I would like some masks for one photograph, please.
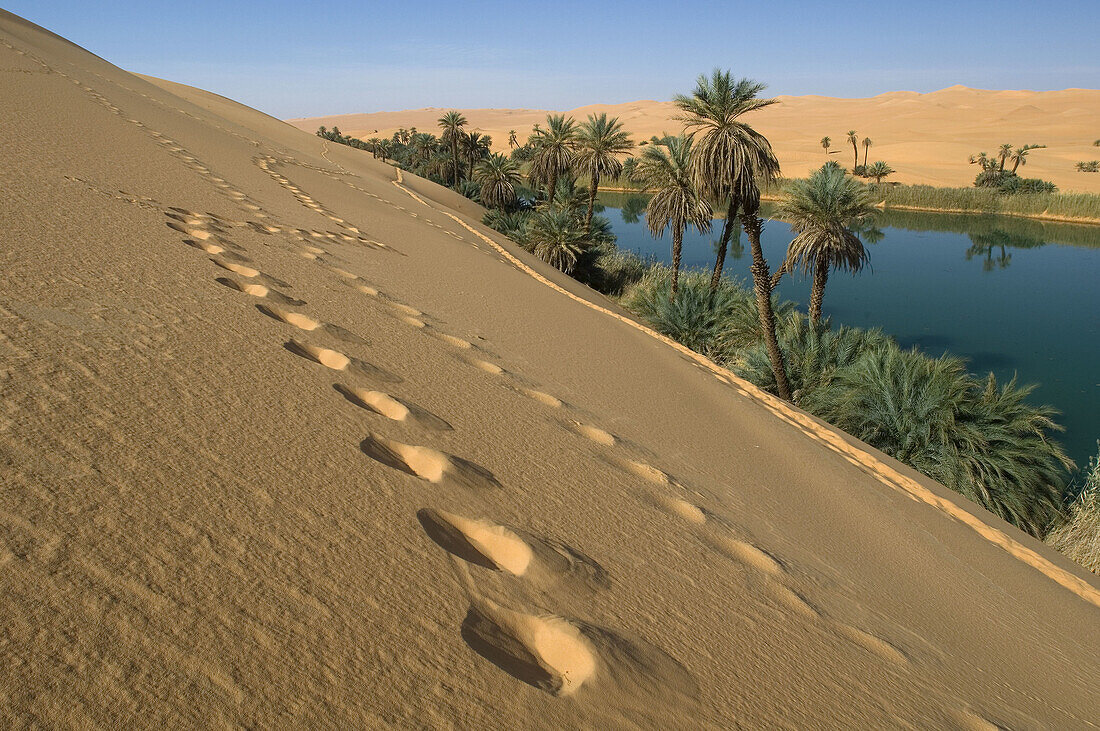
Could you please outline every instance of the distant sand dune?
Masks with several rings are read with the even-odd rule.
[[[745,118],[769,138],[776,150],[785,176],[803,176],[830,158],[851,166],[852,150],[845,137],[850,128],[859,132],[859,160],[863,161],[862,139],[869,137],[873,142],[868,161],[885,160],[897,171],[891,181],[946,186],[969,186],[978,171],[966,158],[981,151],[993,154],[1001,144],[1045,144],[1048,148],[1033,151],[1020,173],[1052,181],[1062,190],[1100,193],[1100,175],[1075,172],[1073,162],[1098,159],[1100,151],[1092,142],[1100,136],[1100,90],[1070,89],[1049,92],[980,90],[957,86],[930,93],[899,91],[862,99],[846,99],[818,96],[777,96],[780,103]],[[438,134],[436,121],[445,109],[420,109],[403,111],[337,115],[288,120],[295,127],[313,133],[321,125],[339,127],[343,133],[366,139],[373,136],[388,137],[402,126]],[[564,112],[582,120],[591,112],[619,116],[637,141],[682,128],[671,103],[647,100],[620,104],[586,106]],[[508,151],[508,131],[514,128],[522,143],[535,123],[545,124],[546,110],[463,109],[472,129],[491,136],[495,151]],[[829,135],[836,156],[827,158],[818,141]],[[918,138],[924,143],[918,150],[907,145]]]

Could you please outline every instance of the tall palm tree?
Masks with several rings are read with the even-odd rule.
[[[513,130],[509,130],[509,136],[508,143],[510,148],[514,149],[519,146],[516,130],[512,129]]]
[[[865,137],[862,142],[865,151],[864,158],[864,169],[867,165],[868,154],[869,150],[873,143],[869,137]]]
[[[869,167],[865,167],[865,176],[875,178],[876,184],[880,184],[883,178],[895,172],[888,164],[883,161],[878,161]]]
[[[459,142],[464,130],[463,129],[468,122],[460,112],[451,110],[438,120],[438,126],[444,130],[443,138],[444,142],[449,144],[452,152],[453,170],[453,188],[457,189],[459,180]]]
[[[484,206],[498,208],[502,210],[509,206],[514,205],[517,199],[516,188],[520,183],[522,178],[519,169],[518,163],[501,153],[493,153],[481,161],[474,170],[474,178],[480,185],[480,200]]]
[[[618,157],[631,151],[634,145],[628,134],[622,128],[622,124],[617,117],[608,120],[606,113],[598,115],[589,115],[586,121],[580,126],[577,138],[574,168],[578,174],[588,174],[589,180],[588,201],[585,222],[585,230],[590,233],[595,201],[600,179],[605,176],[616,177],[622,173],[623,163]]]
[[[865,223],[875,212],[872,197],[864,186],[837,166],[826,165],[806,179],[793,181],[787,188],[779,209],[781,218],[789,222],[797,235],[787,247],[786,261],[813,276],[808,318],[814,326],[820,323],[822,302],[830,270],[837,269],[858,272],[869,259],[869,254],[852,228]]]
[[[370,137],[367,142],[372,152],[373,157],[377,159],[379,156],[379,145],[381,141],[379,137]]]
[[[1034,147],[1031,145],[1026,145],[1015,149],[1011,154],[1011,158],[1013,162],[1013,167],[1010,173],[1015,174],[1019,167],[1026,164],[1026,158],[1029,152]]]
[[[829,152],[828,152],[831,145],[831,137],[826,136],[821,139],[821,144],[825,151],[825,153],[828,157]]]
[[[471,174],[476,164],[488,154],[491,144],[491,138],[483,135],[475,131],[472,131],[461,138],[460,143],[469,166]]]
[[[712,215],[711,206],[699,192],[692,179],[692,139],[682,134],[676,137],[655,138],[644,148],[634,172],[634,178],[643,185],[644,189],[654,194],[645,208],[648,227],[655,238],[661,238],[666,227],[672,231],[672,261],[673,267],[670,300],[676,298],[681,260],[683,234],[686,227],[691,226],[703,234],[710,231]]]
[[[1001,145],[998,151],[999,165],[998,171],[1003,173],[1006,162],[1012,154],[1013,148],[1011,144],[1006,143]]]
[[[848,130],[847,138],[853,148],[854,159],[853,166],[853,174],[858,166],[858,161],[857,132],[854,130]]]
[[[549,206],[553,206],[557,189],[558,177],[570,171],[575,157],[574,149],[577,133],[574,118],[565,119],[564,115],[547,115],[548,130],[540,130],[536,124],[535,152],[531,160],[531,176],[533,180],[546,183],[547,187]]]
[[[436,139],[433,135],[426,133],[414,133],[411,142],[418,164],[424,164],[430,159],[435,149]]]
[[[777,341],[771,295],[771,279],[759,240],[763,222],[757,215],[760,197],[759,186],[770,184],[779,175],[779,164],[768,140],[739,118],[743,115],[773,104],[776,100],[756,98],[766,85],[747,79],[734,82],[729,72],[715,69],[709,78],[701,74],[691,96],[677,95],[673,100],[683,113],[680,117],[693,140],[694,148],[692,171],[696,187],[705,194],[728,203],[726,220],[720,240],[710,290],[717,291],[729,241],[740,209],[742,226],[750,243],[753,259],[752,272],[761,323],[780,394],[785,399],[790,400],[791,395],[781,352]]]

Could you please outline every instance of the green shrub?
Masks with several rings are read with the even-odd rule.
[[[657,331],[700,353],[709,353],[724,322],[729,319],[733,310],[751,296],[749,292],[731,280],[723,279],[715,293],[710,293],[710,273],[699,270],[683,270],[680,275],[678,292],[675,299],[670,301],[672,268],[662,265],[655,265],[635,284],[628,289],[622,300],[624,306],[643,317]]]
[[[1090,459],[1089,464],[1084,473],[1084,485],[1079,495],[1069,506],[1067,519],[1048,534],[1046,540],[1051,546],[1095,573],[1100,573],[1100,456]]]
[[[1051,408],[1031,406],[1024,400],[1034,387],[1018,387],[1014,381],[999,387],[991,373],[983,384],[968,376],[963,360],[946,355],[932,360],[915,349],[904,352],[892,342],[865,352],[853,365],[837,370],[830,382],[803,396],[803,407],[972,500],[1031,534],[1041,536],[1059,513],[1063,482],[1063,469],[1071,464],[1050,433],[1058,430]]]
[[[866,330],[842,326],[833,331],[826,322],[824,327],[814,328],[805,317],[796,311],[790,310],[779,321],[778,338],[787,363],[788,376],[795,404],[813,411],[814,391],[830,384],[838,371],[852,366],[866,353],[873,349],[886,347],[893,341],[879,330]],[[758,334],[751,346],[743,352],[741,362],[733,368],[738,375],[773,394],[777,393],[773,371],[761,338]]]

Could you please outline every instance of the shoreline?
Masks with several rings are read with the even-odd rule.
[[[1100,226],[1100,218],[1085,218],[1060,216],[1043,213],[1035,214],[1007,211],[986,211],[963,209],[937,208],[924,206],[898,205],[887,205],[883,202],[877,202],[874,207],[884,210],[898,210],[950,214],[959,214],[979,216],[1005,216],[1057,223],[1062,223]],[[633,193],[646,194],[641,190],[632,188],[600,186],[599,192]],[[781,196],[761,194],[761,201],[776,202],[781,200]]]

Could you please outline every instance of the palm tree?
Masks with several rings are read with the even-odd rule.
[[[472,131],[461,138],[461,146],[468,162],[471,174],[476,164],[488,154],[491,144],[491,138],[482,135],[476,131]]]
[[[999,162],[999,172],[1003,172],[1006,161],[1012,153],[1013,149],[1011,144],[1006,143],[1001,145],[998,152]]]
[[[862,142],[865,151],[864,160],[864,169],[867,165],[868,154],[869,150],[873,143],[869,137],[865,137]]]
[[[430,159],[435,149],[436,139],[433,135],[426,133],[414,133],[411,142],[418,164],[424,164]]]
[[[593,212],[600,178],[605,176],[618,177],[624,168],[618,156],[628,153],[634,146],[629,136],[622,128],[622,124],[617,117],[608,120],[606,113],[602,113],[598,116],[589,114],[587,121],[581,125],[577,137],[574,167],[577,173],[589,175],[588,201],[585,222],[585,231],[590,233]]]
[[[880,184],[883,178],[895,172],[888,164],[883,161],[878,161],[865,169],[865,174],[866,176],[875,178],[876,184]]]
[[[670,300],[674,299],[677,292],[684,230],[689,225],[704,234],[710,231],[712,215],[711,205],[699,193],[692,178],[692,140],[682,134],[676,137],[653,138],[650,145],[644,148],[634,172],[634,178],[642,184],[645,190],[654,194],[646,207],[647,223],[652,234],[657,238],[661,238],[665,229],[670,227],[672,234],[672,274]]]
[[[513,130],[509,130],[509,136],[508,143],[510,148],[513,149],[519,146],[516,130],[512,129]]]
[[[577,218],[569,210],[548,208],[538,211],[529,221],[526,228],[526,245],[538,257],[566,274],[571,274],[576,266],[579,256],[589,241]]]
[[[771,279],[760,243],[763,222],[757,215],[760,197],[759,186],[769,184],[779,175],[779,164],[767,139],[738,117],[773,104],[776,100],[756,98],[766,85],[747,79],[733,81],[729,72],[715,69],[709,79],[701,74],[691,96],[677,95],[673,100],[683,113],[680,117],[693,140],[695,149],[692,164],[693,178],[697,188],[706,195],[728,202],[727,215],[711,280],[711,292],[717,290],[733,225],[740,208],[742,226],[750,243],[753,258],[752,273],[761,322],[780,394],[787,401],[791,396],[781,352],[776,338],[775,321],[771,298]]]
[[[453,168],[453,188],[457,189],[460,169],[458,151],[459,141],[462,135],[464,126],[468,123],[465,117],[457,111],[451,110],[438,120],[438,126],[444,130],[443,139],[445,143],[449,143],[452,152]]]
[[[831,137],[826,136],[821,139],[821,144],[825,151],[825,153],[828,157],[829,152],[828,152],[831,145]]]
[[[379,137],[370,137],[367,142],[372,152],[373,157],[377,159],[379,156],[379,145],[381,141]]]
[[[1025,145],[1012,151],[1011,158],[1013,162],[1013,167],[1010,173],[1015,174],[1019,167],[1026,164],[1026,158],[1030,150],[1034,147],[1030,145]]]
[[[480,200],[486,207],[495,207],[502,210],[509,206],[514,205],[517,199],[516,188],[520,183],[522,178],[519,169],[518,163],[501,153],[493,153],[478,164],[474,171],[474,178],[480,185]]]
[[[548,204],[553,207],[559,176],[568,172],[572,166],[575,157],[574,146],[577,134],[573,118],[566,119],[563,115],[547,115],[548,129],[544,131],[535,126],[537,136],[535,140],[536,149],[531,161],[531,176],[533,180],[547,183]]]
[[[787,188],[780,206],[780,218],[789,222],[797,235],[787,247],[786,261],[813,275],[809,312],[810,323],[820,325],[822,302],[830,270],[837,269],[858,272],[869,259],[869,254],[852,228],[861,224],[874,215],[873,199],[864,186],[837,166],[826,165],[806,179],[793,181]]]
[[[853,166],[853,174],[858,166],[858,159],[857,134],[855,130],[849,130],[847,138],[853,148],[854,159]]]

